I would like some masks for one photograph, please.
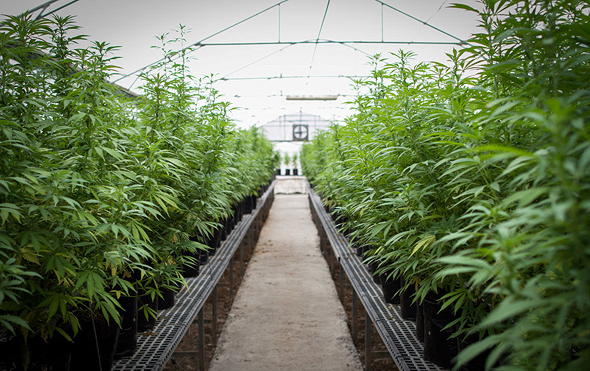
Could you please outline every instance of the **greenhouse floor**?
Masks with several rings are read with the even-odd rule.
[[[347,326],[345,313],[339,300],[327,265],[320,251],[317,231],[311,219],[307,195],[277,195],[251,260],[220,338],[209,371],[239,370],[363,370]]]

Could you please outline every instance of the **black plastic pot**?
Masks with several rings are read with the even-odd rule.
[[[244,215],[245,215],[245,211],[246,207],[245,208],[246,199],[243,199],[238,205],[238,222],[242,220]]]
[[[296,176],[298,175],[298,170],[299,169],[295,168],[293,170],[293,175]]]
[[[413,299],[413,296],[416,292],[415,286],[412,283],[406,290],[401,293],[400,300],[400,305],[401,315],[403,319],[414,321],[416,320],[417,309],[416,308],[416,303],[412,303]]]
[[[120,297],[119,302],[122,307],[121,314],[121,327],[119,332],[119,336],[115,353],[115,358],[118,359],[132,355],[135,351],[137,347],[138,317],[138,300],[136,295],[132,297]]]
[[[81,320],[81,327],[79,332],[74,338],[74,344],[71,359],[70,370],[101,371],[110,370],[113,362],[119,334],[119,327],[112,319],[108,325],[106,321],[95,318],[94,321],[87,319]]]
[[[285,175],[289,176],[290,174],[290,169],[285,169]]]
[[[212,237],[209,245],[210,249],[208,251],[208,255],[211,256],[215,255],[216,249],[220,247],[223,235],[223,227],[221,226],[221,227],[216,229]]]
[[[379,267],[379,263],[376,261],[372,261],[368,264],[370,265],[370,270],[372,273],[372,279],[374,283],[379,284],[381,283],[381,280],[380,275],[375,273],[378,269]]]
[[[198,276],[200,272],[200,254],[201,253],[197,252],[193,254],[190,255],[194,258],[198,260],[194,264],[190,265],[185,263],[182,267],[182,274],[184,278],[189,278]]]
[[[237,225],[240,221],[242,216],[240,204],[236,204],[233,208],[232,227]]]
[[[137,319],[138,329],[138,333],[144,332],[150,330],[154,328],[156,323],[156,318],[151,317],[147,318],[146,317],[143,310],[141,308],[146,305],[153,310],[156,311],[158,310],[159,298],[157,294],[153,300],[151,299],[150,295],[144,294],[141,289],[138,295],[138,314]]]
[[[387,275],[382,275],[381,280],[382,290],[385,302],[393,304],[400,304],[400,296],[398,292],[402,288],[401,281],[398,277],[398,279],[388,278]]]
[[[458,348],[456,339],[449,339],[453,332],[452,327],[448,329],[444,330],[444,328],[456,319],[451,309],[448,307],[441,311],[441,303],[433,296],[427,296],[423,302],[424,314],[424,358],[443,367],[451,367],[453,358],[457,355]]]
[[[184,255],[189,258],[196,262],[193,264],[183,264],[181,268],[183,277],[187,278],[196,277],[199,275],[200,254],[200,250],[193,252],[186,252]],[[198,242],[200,238],[194,237],[190,237],[190,241]]]
[[[336,226],[338,230],[343,230],[345,225],[348,220],[348,219],[346,216],[339,213],[337,214],[332,214],[332,217]]]
[[[233,221],[233,216],[229,216],[225,221],[225,228],[226,238],[227,238],[233,229],[234,226]]]
[[[159,299],[158,306],[158,310],[168,309],[173,307],[175,303],[175,294],[177,290],[176,289],[168,288],[162,288],[161,291],[162,296]]]
[[[226,221],[224,220],[220,230],[221,235],[220,236],[220,241],[225,241],[225,240],[227,237],[228,233],[226,225]]]
[[[424,342],[424,309],[422,304],[418,304],[417,306],[416,323],[416,335],[418,339],[420,342]]]
[[[490,349],[483,352],[473,359],[464,365],[459,368],[460,371],[484,371],[487,358],[492,350]],[[465,349],[469,345],[473,344],[479,340],[479,334],[473,334],[466,337],[461,336],[457,337],[457,348],[458,353]],[[498,367],[498,364],[494,365]]]
[[[199,250],[199,263],[200,265],[204,265],[208,262],[209,252],[208,250]]]
[[[24,371],[24,364],[23,357],[28,357],[28,371],[46,370],[63,371],[69,371],[71,354],[73,349],[73,344],[57,332],[50,338],[46,341],[41,337],[40,333],[30,334],[25,345],[25,341],[22,333],[17,331],[17,335],[9,337],[4,341],[0,342],[0,369],[4,369],[3,366],[14,365],[14,371]],[[66,328],[65,331],[71,336],[73,336],[72,330]],[[13,368],[6,368],[12,370]]]
[[[359,245],[356,250],[356,255],[362,258],[366,252],[370,250],[370,247],[366,245]]]
[[[250,198],[249,196],[245,198],[243,202],[244,204],[244,214],[250,214],[252,211],[252,205],[251,196]]]
[[[350,239],[353,231],[352,229],[347,228],[342,231],[342,232],[346,238]]]

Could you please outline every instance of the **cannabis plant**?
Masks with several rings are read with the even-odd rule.
[[[0,25],[0,240],[0,326],[18,337],[22,353],[19,359],[25,369],[32,359],[27,346],[30,337],[37,336],[48,341],[57,334],[74,342],[80,328],[90,321],[120,322],[120,297],[134,295],[138,284],[154,296],[185,281],[180,274],[180,264],[198,264],[191,253],[207,248],[203,243],[231,212],[231,205],[241,196],[255,194],[259,187],[270,180],[276,163],[270,142],[255,131],[237,131],[227,117],[228,106],[211,85],[193,77],[186,67],[188,48],[177,54],[171,44],[184,44],[185,28],[181,26],[176,39],[160,38],[166,61],[141,75],[143,96],[132,102],[108,81],[114,72],[115,48],[103,42],[90,42],[88,47],[79,47],[77,43],[86,39],[70,17],[35,20],[26,15],[19,17],[10,17]],[[232,161],[240,161],[239,172]]]
[[[394,62],[377,55],[372,61],[374,68],[372,78],[355,82],[359,93],[353,103],[357,111],[340,127],[334,127],[304,146],[301,164],[328,206],[347,221],[341,226],[358,242],[373,247],[367,259],[379,263],[382,273],[405,278],[406,286],[417,286],[417,302],[436,292],[443,306],[452,308],[458,319],[452,324],[460,341],[471,333],[481,340],[461,353],[456,367],[488,349],[487,368],[506,370],[576,370],[589,362],[588,299],[587,219],[589,138],[588,133],[588,6],[585,2],[507,1],[482,1],[481,11],[462,4],[454,7],[479,13],[481,32],[473,36],[466,48],[449,53],[448,62],[411,64],[411,52],[393,53]]]

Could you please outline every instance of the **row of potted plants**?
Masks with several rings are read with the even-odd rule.
[[[152,299],[183,284],[182,269],[200,264],[195,253],[207,249],[213,236],[223,231],[228,222],[273,177],[278,161],[271,144],[255,129],[237,130],[228,118],[229,105],[222,100],[209,78],[196,79],[186,67],[189,50],[184,48],[185,27],[158,38],[165,59],[140,75],[142,95],[129,100],[120,88],[107,82],[116,71],[113,54],[117,49],[103,42],[91,42],[81,35],[71,16],[37,20],[25,15],[6,19],[0,29],[0,327],[15,346],[15,353],[2,353],[2,361],[20,369],[68,369],[89,369],[93,363],[72,353],[60,366],[46,364],[53,358],[45,354],[67,343],[80,341],[86,333],[92,341],[97,327],[114,322],[121,325],[122,301],[141,294]],[[156,313],[145,303],[139,308],[148,318]],[[53,339],[58,344],[51,347],[43,345]]]
[[[292,156],[287,153],[285,153],[282,158],[282,162],[287,168],[285,170],[285,174],[283,175],[298,175],[298,153],[296,153],[292,154]],[[281,168],[277,169],[277,175],[281,175]],[[291,166],[292,166],[292,169],[287,167]]]
[[[590,124],[588,4],[584,2],[483,0],[477,9],[466,5],[454,6],[480,15],[480,32],[472,36],[465,48],[448,53],[449,63],[411,63],[413,53],[400,51],[391,60],[377,56],[371,60],[374,70],[372,78],[356,82],[355,114],[304,146],[301,157],[303,170],[354,245],[364,247],[367,262],[376,264],[375,272],[404,281],[402,292],[414,289],[413,302],[424,305],[422,315],[444,315],[448,321],[437,329],[463,348],[459,355],[432,359],[446,366],[508,370],[578,370],[590,363],[590,249],[589,214],[590,178]],[[485,360],[478,366],[474,360],[478,355]],[[426,357],[431,357],[429,345],[425,343]]]

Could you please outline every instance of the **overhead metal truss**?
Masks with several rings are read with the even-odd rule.
[[[438,41],[385,41],[363,40],[354,40],[344,41],[324,39],[322,40],[314,40],[295,41],[257,42],[234,42],[212,43],[198,43],[192,44],[196,47],[217,46],[247,46],[270,45],[286,45],[309,44],[402,44],[431,45],[459,45],[463,42],[455,41],[448,42]]]
[[[70,5],[79,1],[80,0],[71,0],[66,4],[53,9],[52,6],[61,0],[50,0],[38,6],[27,11],[27,13],[32,14],[38,13],[35,18],[36,19],[44,18]]]
[[[346,40],[348,41],[319,39],[330,1],[327,4],[317,38],[312,40],[292,41],[281,41],[281,5],[291,0],[283,0],[237,22],[194,43],[175,52],[178,55],[184,51],[194,52],[204,47],[223,46],[253,46],[276,45],[284,45],[283,47],[224,76],[219,80],[231,80],[234,78],[226,78],[230,75],[259,62],[285,49],[294,45],[311,44],[315,45],[314,54],[318,44],[336,44],[345,46],[368,55],[368,53],[366,53],[352,45],[385,44],[424,45],[468,45],[467,42],[455,36],[428,23],[396,8],[380,0],[373,0],[381,4],[382,20],[382,36],[380,41],[370,40]],[[454,39],[455,41],[388,41],[383,39],[383,10],[385,6],[406,16]],[[260,15],[269,11],[274,8],[278,9],[278,41],[251,42],[206,42],[207,40]],[[162,58],[130,73],[122,76],[113,81],[117,82],[131,76],[137,75],[149,68],[166,60]],[[310,67],[310,71],[313,64],[313,56]],[[307,78],[312,76],[301,76],[301,78]]]

